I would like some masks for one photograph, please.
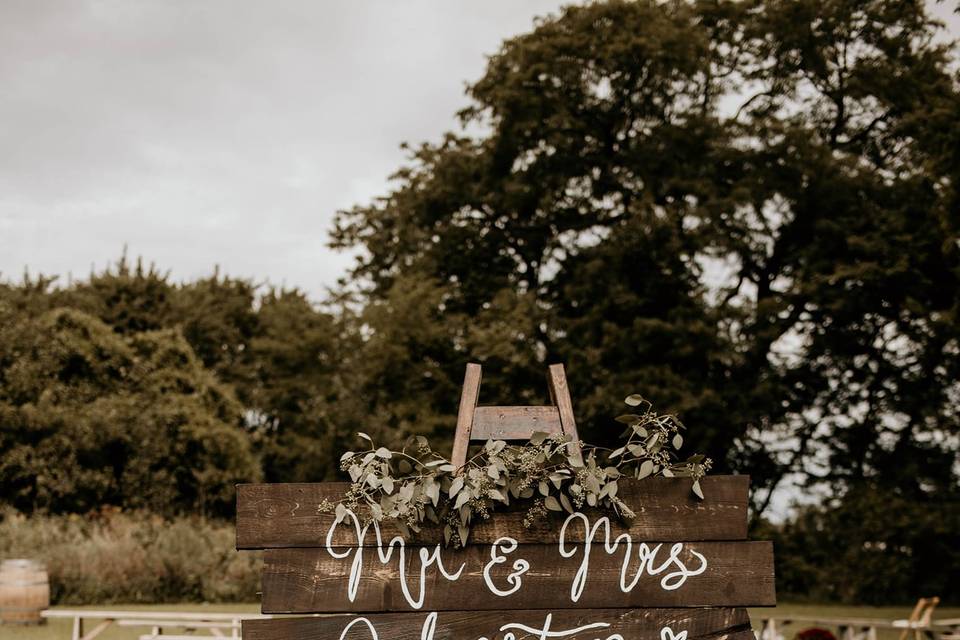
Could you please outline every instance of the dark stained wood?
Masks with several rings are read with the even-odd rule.
[[[473,425],[474,413],[478,400],[481,377],[481,365],[473,363],[467,363],[458,413],[457,423],[451,461],[458,468],[465,464]]]
[[[484,571],[491,558],[490,546],[473,545],[461,550],[446,549],[442,553],[443,563],[448,572],[464,568],[458,580],[450,581],[431,563],[425,569],[425,594],[422,611],[588,608],[773,606],[775,602],[773,555],[770,542],[687,542],[677,557],[690,571],[702,565],[692,552],[703,554],[708,564],[701,574],[688,577],[677,589],[665,589],[662,580],[679,567],[673,563],[657,576],[644,572],[631,590],[625,592],[620,589],[621,569],[626,552],[624,546],[608,555],[599,539],[592,546],[587,577],[578,601],[571,599],[571,587],[586,550],[581,545],[572,557],[562,558],[557,545],[526,545],[505,556],[507,561],[492,566],[489,575],[493,585],[502,590],[509,590],[508,576],[514,569],[513,562],[522,558],[529,562],[529,571],[522,575],[521,589],[507,596],[498,596],[486,585]],[[343,558],[334,558],[327,549],[305,549],[277,549],[265,551],[262,590],[263,613],[377,612],[414,610],[401,589],[398,550],[387,563],[381,563],[376,549],[340,549],[350,554]],[[409,592],[415,600],[419,598],[420,548],[407,547],[404,561]],[[355,554],[361,554],[358,585],[354,602],[349,601],[347,584]],[[660,567],[666,563],[673,543],[664,543],[647,566]],[[629,582],[638,570],[638,545],[633,546],[627,574]]]
[[[563,433],[569,436],[574,445],[574,450],[577,456],[581,456],[579,444],[579,438],[573,411],[571,399],[563,365],[559,364],[553,364],[548,367],[548,376],[551,399],[558,409]]]
[[[692,496],[688,479],[649,478],[638,481],[626,479],[620,481],[619,496],[638,513],[628,527],[617,531],[628,531],[635,541],[668,540],[742,540],[747,536],[748,476],[707,476],[700,481],[706,498],[702,501]],[[345,483],[307,483],[303,484],[256,484],[238,485],[237,516],[237,549],[249,549],[317,546],[324,544],[327,532],[333,521],[333,514],[317,514],[318,505],[324,500],[335,502],[342,498],[349,485]],[[470,543],[489,544],[506,534],[523,543],[552,543],[557,541],[560,527],[567,514],[537,519],[529,529],[524,526],[525,506],[518,510],[498,512],[489,520],[477,522],[470,535]],[[411,543],[434,544],[443,541],[442,530],[437,527],[429,527],[408,539]],[[356,544],[355,538],[346,527],[338,527],[333,543],[337,545]],[[388,521],[382,524],[382,534],[386,539],[399,535],[399,531]],[[587,510],[592,519],[607,513]]]
[[[438,613],[432,640],[473,640],[483,637],[493,640],[501,640],[510,629],[500,630],[503,625],[520,623],[535,629],[543,629],[547,615],[551,614],[550,629],[555,632],[575,629],[595,623],[608,623],[608,628],[586,630],[576,634],[564,636],[565,640],[593,640],[617,634],[628,640],[661,640],[661,630],[667,626],[675,636],[687,631],[687,640],[754,640],[747,613],[744,609],[714,608],[710,609],[643,609],[557,610],[552,612],[541,610],[513,611],[508,614],[499,612],[457,611]],[[243,621],[243,637],[247,640],[338,640],[346,627],[356,616],[333,616]],[[429,613],[372,614],[365,617],[375,626],[378,640],[421,640],[423,627]],[[345,636],[343,640],[373,640],[367,624],[357,622]],[[517,637],[533,638],[538,636],[516,633]]]
[[[744,607],[776,605],[772,543],[746,541],[749,477],[715,476],[701,480],[705,501],[693,497],[689,479],[620,480],[618,496],[638,514],[630,523],[621,523],[603,510],[590,509],[569,519],[562,546],[558,539],[567,514],[552,512],[524,523],[532,501],[517,501],[485,521],[474,522],[466,549],[445,548],[442,526],[430,526],[415,534],[401,533],[391,520],[360,530],[351,517],[337,525],[330,505],[343,499],[349,483],[238,485],[237,549],[265,549],[262,579],[262,611],[269,614],[316,614],[310,617],[243,621],[243,634],[249,640],[510,640],[554,637],[575,640],[755,640]],[[470,363],[466,369],[451,460],[459,469],[465,463],[471,441],[528,439],[535,431],[567,434],[581,448],[563,365],[548,367],[550,406],[478,406],[481,366]],[[607,541],[617,541],[609,553]]]
[[[477,406],[481,377],[481,365],[469,363],[466,370],[459,408],[451,462],[459,470],[466,462],[471,441],[485,441],[491,438],[507,440],[527,440],[534,432],[563,433],[572,439],[574,455],[582,459],[582,455],[567,382],[562,364],[550,365],[548,371],[548,385],[552,404],[548,406]]]
[[[532,432],[561,433],[562,429],[558,408],[554,406],[479,406],[475,409],[471,439],[476,440],[498,439],[503,440],[528,440]]]

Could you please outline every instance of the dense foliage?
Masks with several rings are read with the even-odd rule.
[[[197,360],[184,338],[173,330],[143,331],[120,336],[100,320],[82,312],[63,307],[9,325],[4,332],[7,360],[0,390],[0,451],[0,468],[5,498],[18,508],[82,511],[113,503],[161,510],[212,509],[223,514],[229,511],[235,482],[258,476],[259,470],[245,434],[236,428],[242,410],[231,389],[220,384]]]
[[[795,471],[838,492],[865,479],[912,500],[955,491],[958,485],[960,342],[960,155],[960,94],[957,77],[921,2],[843,0],[639,1],[574,6],[504,45],[469,91],[472,102],[460,115],[474,135],[456,134],[416,147],[385,197],[339,214],[334,245],[362,250],[351,283],[372,335],[366,387],[371,411],[389,411],[386,426],[414,429],[431,421],[434,407],[449,415],[463,359],[473,356],[490,364],[484,387],[504,399],[537,386],[545,361],[565,361],[588,438],[605,435],[605,406],[624,389],[637,389],[693,424],[709,426],[695,442],[724,469],[751,473],[758,512],[765,508],[773,489]],[[410,412],[412,398],[428,409]],[[405,400],[384,410],[389,397]]]
[[[960,79],[921,2],[881,0],[612,1],[568,8],[503,45],[470,91],[462,130],[415,147],[384,197],[339,214],[331,242],[360,256],[345,284],[318,308],[297,291],[258,290],[251,282],[218,276],[179,285],[155,270],[126,264],[60,287],[43,278],[0,286],[0,494],[23,510],[82,511],[106,502],[173,512],[227,513],[234,480],[331,480],[357,429],[392,447],[418,434],[448,452],[465,361],[484,364],[484,404],[541,404],[545,364],[565,362],[583,439],[609,446],[620,432],[608,409],[625,391],[636,390],[696,427],[689,446],[713,458],[717,470],[751,473],[757,522],[767,513],[774,490],[790,480],[823,503],[778,528],[780,579],[793,592],[850,600],[911,600],[923,591],[957,599],[944,571],[960,530]],[[900,582],[888,589],[866,580],[863,562]]]
[[[49,280],[26,280],[21,286],[0,285],[0,495],[16,509],[79,513],[105,505],[146,508],[168,515],[189,511],[228,516],[233,510],[235,482],[334,477],[337,451],[326,442],[328,421],[325,400],[332,392],[335,334],[331,317],[314,309],[298,291],[271,291],[257,297],[252,283],[217,276],[179,287],[154,270],[122,261],[114,268],[63,289],[52,288]]]
[[[841,602],[864,604],[910,603],[921,594],[938,595],[950,602],[957,603],[956,568],[960,562],[960,505],[956,497],[942,496],[937,499],[923,502],[876,491],[873,487],[857,486],[836,503],[804,508],[794,519],[779,526],[762,525],[755,535],[774,540],[778,595],[782,601]]]

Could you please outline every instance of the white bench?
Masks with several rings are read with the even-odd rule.
[[[213,612],[209,613],[172,611],[168,612],[107,610],[83,610],[47,609],[41,615],[45,618],[65,618],[73,620],[71,640],[92,640],[113,624],[120,626],[137,626],[150,628],[150,633],[141,635],[140,640],[179,640],[186,638],[193,640],[204,637],[227,638],[241,638],[241,620],[272,618],[269,615]],[[205,631],[210,635],[166,635],[163,630],[171,628],[186,631]],[[100,621],[86,632],[87,622]]]

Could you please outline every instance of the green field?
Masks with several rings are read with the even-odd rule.
[[[750,609],[755,628],[759,626],[764,616],[822,616],[826,618],[872,618],[887,620],[906,617],[910,612],[910,607],[862,607],[823,605],[797,605],[785,604],[772,609]],[[0,626],[0,640],[66,640],[70,638],[71,627],[69,620],[52,620],[46,625],[38,627]],[[72,609],[101,609],[162,612],[170,611],[234,612],[258,613],[258,604],[224,605],[206,605],[186,604],[153,606],[145,605],[124,605],[93,607],[68,607]],[[97,639],[108,640],[136,640],[140,634],[148,632],[145,628],[118,628],[114,627],[101,634]],[[960,618],[960,607],[939,608],[934,618]],[[790,640],[796,631],[814,625],[812,622],[786,628],[786,639]],[[897,631],[880,632],[879,640],[894,640],[900,635]],[[658,640],[652,638],[627,640]]]

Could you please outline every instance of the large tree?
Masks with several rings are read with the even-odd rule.
[[[919,2],[884,0],[774,0],[746,2],[638,0],[574,6],[538,22],[533,32],[506,41],[468,92],[472,102],[461,114],[465,130],[413,149],[392,190],[376,202],[339,213],[333,246],[360,250],[349,293],[361,309],[355,324],[367,347],[356,360],[368,411],[386,431],[437,430],[437,416],[454,413],[463,361],[477,358],[488,365],[481,401],[521,401],[535,393],[547,361],[567,362],[578,413],[590,439],[604,440],[617,397],[638,390],[694,427],[687,440],[712,454],[722,469],[748,471],[765,490],[755,492],[757,511],[764,510],[775,487],[793,472],[843,488],[867,478],[916,500],[956,489],[957,477],[960,275],[958,253],[960,94],[947,47],[935,43],[936,26]]]

